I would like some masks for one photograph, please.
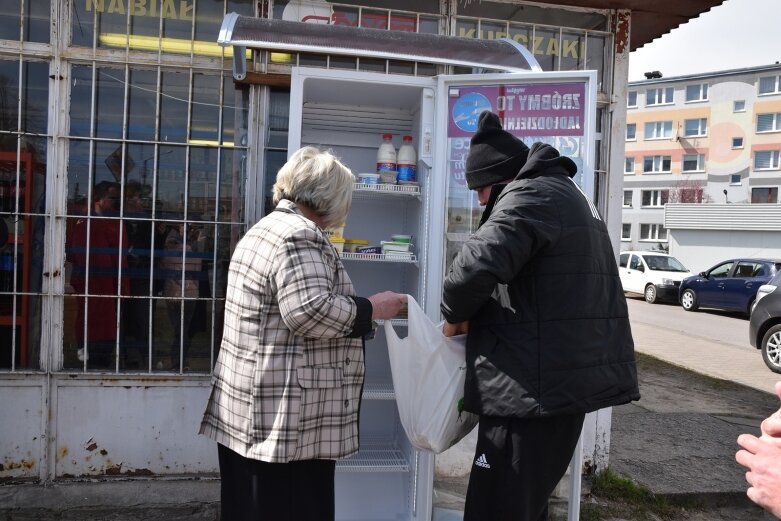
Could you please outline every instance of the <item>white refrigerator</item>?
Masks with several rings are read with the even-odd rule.
[[[352,205],[343,233],[348,249],[354,244],[380,245],[396,234],[411,235],[411,254],[345,252],[341,256],[359,295],[365,296],[385,290],[411,294],[434,322],[440,321],[441,287],[446,268],[462,243],[476,228],[481,211],[473,194],[466,187],[463,170],[470,140],[482,110],[498,112],[505,128],[530,144],[535,141],[549,142],[579,165],[578,181],[585,193],[593,197],[596,115],[596,75],[595,71],[515,73],[418,77],[309,68],[292,69],[288,149],[290,154],[306,144],[331,149],[355,174],[375,172],[377,152],[384,134],[392,134],[395,147],[400,148],[403,135],[411,135],[417,152],[417,184],[355,184]],[[342,521],[431,520],[435,456],[413,448],[406,439],[397,412],[384,334],[380,329],[375,338],[366,342],[366,378],[360,416],[360,453],[337,463],[336,518]],[[393,323],[403,336],[406,322],[397,318]]]

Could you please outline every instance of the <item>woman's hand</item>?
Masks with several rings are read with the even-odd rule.
[[[372,305],[372,320],[387,320],[396,316],[399,312],[407,303],[407,295],[388,291],[371,295],[368,299]]]
[[[468,328],[469,322],[465,321],[455,324],[450,323],[446,321],[443,326],[443,332],[444,336],[449,337],[468,333]]]

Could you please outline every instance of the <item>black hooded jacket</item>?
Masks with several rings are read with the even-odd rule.
[[[639,399],[634,350],[627,308],[607,228],[593,205],[571,178],[577,171],[574,162],[548,145],[536,142],[530,149],[528,161],[515,178],[486,206],[484,221],[455,258],[445,282],[441,311],[449,323],[469,320],[465,409],[478,414],[523,418],[587,412]]]

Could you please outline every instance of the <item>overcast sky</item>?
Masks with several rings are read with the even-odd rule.
[[[670,77],[771,64],[781,60],[781,0],[728,0],[722,4],[695,18],[630,54],[629,69],[629,81],[645,79],[643,72],[659,70],[666,77]]]

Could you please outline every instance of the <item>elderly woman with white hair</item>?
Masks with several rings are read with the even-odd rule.
[[[334,461],[358,452],[358,420],[364,376],[364,335],[372,330],[372,319],[392,319],[406,302],[406,295],[387,291],[364,298],[357,295],[337,252],[323,230],[344,224],[352,201],[353,173],[331,154],[310,146],[298,150],[279,171],[273,190],[275,210],[255,224],[238,243],[231,260],[226,297],[223,340],[214,370],[213,384],[200,432],[217,442],[221,479],[222,520],[334,520]]]

